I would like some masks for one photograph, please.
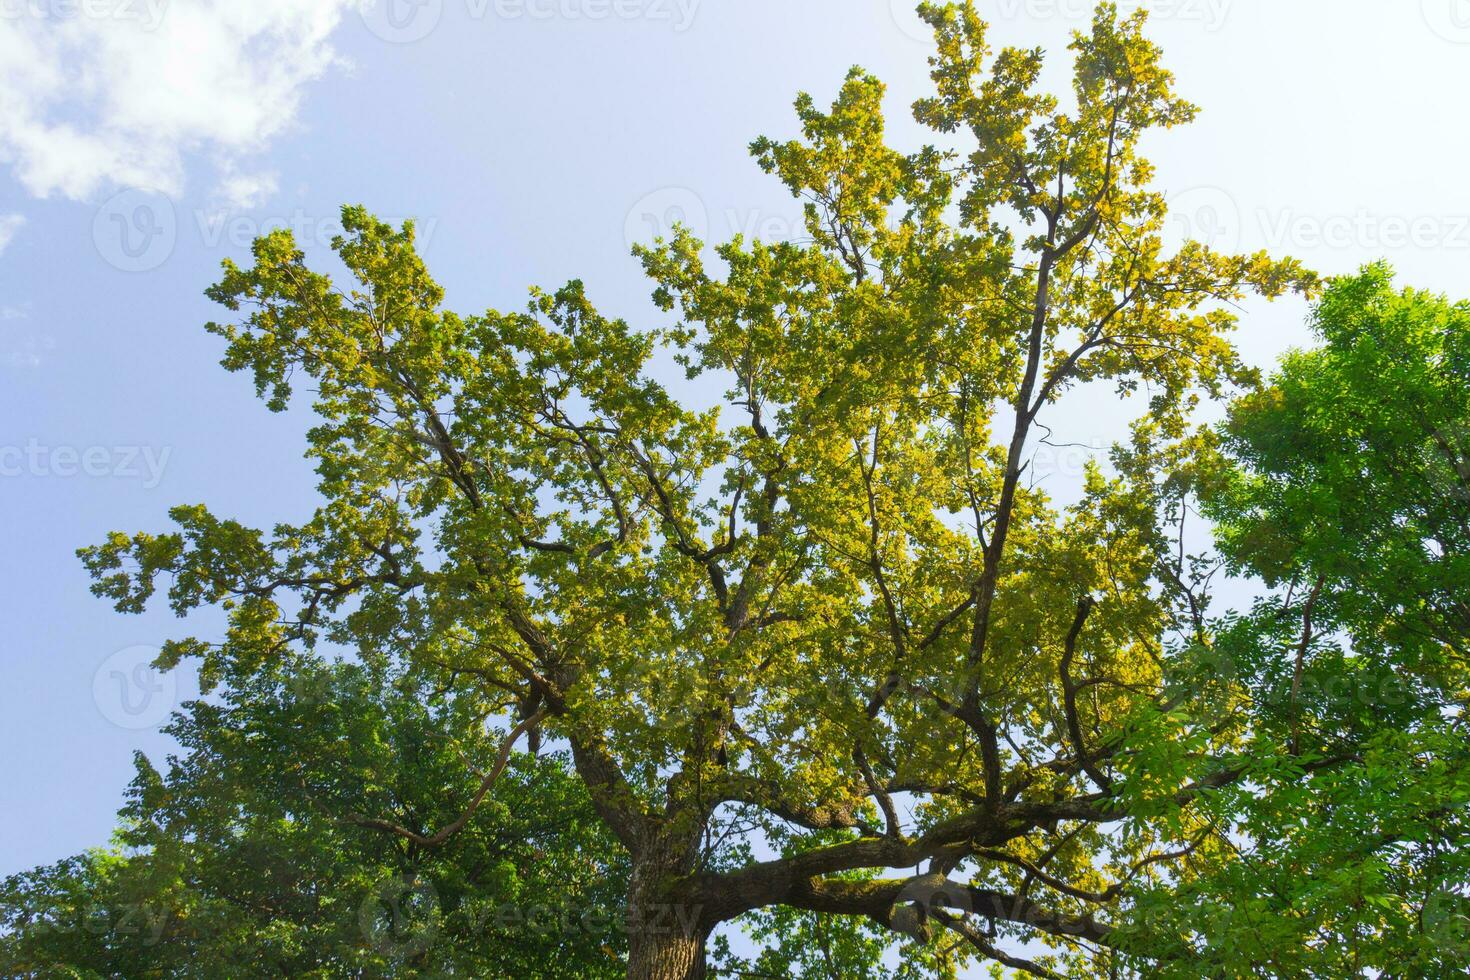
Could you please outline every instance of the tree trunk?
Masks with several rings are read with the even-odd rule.
[[[631,980],[702,980],[706,976],[705,955],[705,936],[702,932],[688,937],[676,929],[664,935],[630,934],[629,959],[627,977]]]
[[[693,850],[664,840],[652,843],[635,855],[629,884],[627,920],[629,948],[627,977],[631,980],[702,980],[706,975],[706,941],[710,930],[704,919],[702,906],[688,904],[670,896],[667,887],[673,878],[689,873]]]

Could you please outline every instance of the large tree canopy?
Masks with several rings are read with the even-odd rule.
[[[1235,300],[1319,288],[1296,261],[1164,242],[1165,201],[1139,148],[1147,134],[1191,119],[1142,24],[1105,4],[1073,44],[1073,91],[1063,100],[1040,92],[1041,50],[991,50],[973,4],[920,7],[935,33],[931,94],[913,107],[938,144],[905,153],[885,144],[879,81],[854,69],[827,111],[800,97],[798,139],[755,141],[754,157],[805,203],[806,235],[798,242],[729,241],[709,252],[685,230],[637,252],[670,323],[642,328],[600,314],[579,282],[534,295],[525,311],[456,315],[414,251],[414,235],[348,207],[334,276],[312,268],[286,230],[258,239],[250,268],[229,264],[209,294],[233,315],[210,328],[275,411],[309,390],[321,506],[301,523],[251,529],[198,506],[176,508],[170,533],[118,535],[83,553],[99,593],[136,612],[161,588],[179,613],[210,604],[229,610],[223,642],[171,642],[163,660],[198,657],[205,679],[237,691],[326,647],[393,668],[456,717],[503,720],[476,751],[482,760],[564,745],[592,808],[625,854],[626,975],[694,979],[710,968],[840,976],[900,969],[877,965],[896,942],[912,975],[951,976],[975,959],[1041,976],[1362,973],[1409,949],[1431,973],[1449,955],[1429,941],[1455,921],[1454,828],[1464,817],[1465,497],[1429,491],[1423,471],[1444,476],[1434,432],[1464,461],[1465,314],[1424,297],[1389,297],[1380,277],[1334,286],[1319,311],[1330,353],[1289,360],[1279,381],[1241,404],[1222,440],[1195,428],[1199,404],[1260,384],[1229,343]],[[476,802],[513,792],[498,765],[464,765],[462,792],[427,809],[392,793],[316,796],[335,819],[426,852],[448,853],[465,834],[513,829]],[[1060,506],[1027,473],[1028,460],[1070,392],[1090,383],[1139,405],[1108,466],[1090,466],[1078,501]],[[1211,618],[1206,564],[1187,556],[1185,519],[1200,492],[1212,501],[1231,560],[1288,590],[1246,616]],[[1395,709],[1323,697],[1318,679],[1401,677],[1408,691]],[[750,962],[709,935],[741,916],[767,946]],[[719,399],[692,405],[669,379],[670,358]],[[1414,414],[1411,392],[1452,395],[1442,415]],[[1359,426],[1333,401],[1347,384],[1373,425]],[[580,888],[568,852],[551,872]]]
[[[11,878],[0,885],[0,975],[90,978],[492,976],[571,979],[623,975],[622,888],[627,863],[592,812],[585,792],[560,758],[516,757],[472,822],[441,847],[429,848],[364,827],[362,813],[394,810],[445,823],[457,816],[467,772],[491,771],[499,755],[478,717],[383,663],[332,664],[298,658],[258,673],[212,702],[194,701],[168,727],[182,751],[162,773],[140,757],[114,852],[96,852]]]
[[[1275,975],[1418,977],[1462,975],[1470,966],[1470,609],[1470,308],[1414,290],[1395,292],[1386,266],[1332,282],[1313,314],[1320,348],[1288,355],[1269,386],[1238,401],[1223,435],[1228,465],[1202,484],[1208,512],[1219,520],[1218,539],[1228,563],[1277,587],[1247,615],[1230,618],[1215,631],[1205,684],[1233,687],[1242,700],[1234,706],[1256,767],[1250,782],[1225,788],[1204,807],[1231,833],[1232,851],[1183,889],[1160,889],[1146,904],[1212,937],[1212,957],[1240,974],[1260,962]]]

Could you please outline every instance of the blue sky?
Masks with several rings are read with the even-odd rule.
[[[338,0],[0,0],[0,561],[0,736],[0,874],[56,859],[107,841],[137,748],[161,758],[168,744],[156,728],[170,706],[193,691],[189,676],[154,677],[141,666],[160,642],[186,629],[165,612],[123,618],[92,596],[73,550],[113,530],[162,529],[168,506],[199,502],[253,525],[297,519],[313,506],[312,475],[301,457],[304,416],[267,414],[244,379],[219,370],[220,343],[200,328],[215,312],[202,295],[224,257],[243,258],[255,233],[284,222],[320,254],[342,202],[361,202],[385,216],[418,218],[429,266],[447,287],[448,305],[466,311],[522,305],[528,286],[582,278],[603,308],[635,319],[653,315],[628,243],[679,214],[709,237],[787,235],[800,216],[792,199],[748,159],[745,146],[757,134],[790,135],[797,90],[828,99],[854,62],[888,81],[893,142],[904,149],[922,139],[906,108],[924,90],[926,45],[904,0],[379,0],[377,8]],[[1463,0],[1164,0],[1146,5],[1183,93],[1205,109],[1199,122],[1158,141],[1152,150],[1184,230],[1220,246],[1293,253],[1328,274],[1387,256],[1407,283],[1470,296],[1470,134],[1459,109],[1470,84],[1470,3]],[[1042,45],[1054,52],[1053,79],[1065,80],[1065,37],[1089,16],[1082,0],[981,0],[998,42]],[[1259,365],[1307,339],[1300,302],[1246,307],[1239,342]],[[1103,398],[1074,412],[1075,439],[1100,443],[1116,434],[1119,410]]]

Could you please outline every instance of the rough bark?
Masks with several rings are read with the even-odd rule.
[[[671,932],[654,935],[645,933],[630,935],[629,957],[627,977],[631,980],[702,980],[706,976],[705,959],[706,936],[702,933],[688,937],[675,928]]]
[[[628,980],[702,980],[706,975],[706,943],[710,929],[704,905],[683,900],[670,887],[671,883],[693,870],[696,840],[670,834],[666,832],[652,834],[635,848],[628,890],[627,926],[629,943]]]

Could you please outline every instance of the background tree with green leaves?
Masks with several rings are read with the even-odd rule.
[[[563,757],[518,755],[463,830],[437,848],[385,836],[357,814],[398,809],[446,823],[456,816],[466,772],[490,772],[499,758],[468,702],[451,699],[382,661],[345,664],[298,658],[253,675],[215,701],[192,701],[168,729],[181,748],[162,772],[140,756],[114,851],[94,852],[7,879],[0,889],[0,976],[153,978],[250,976],[363,977],[451,975],[570,978],[622,976],[625,945],[620,922],[627,861],[595,816],[585,793]]]
[[[682,980],[717,972],[842,976],[873,972],[952,977],[975,961],[1036,976],[1234,975],[1259,932],[1205,915],[1211,907],[1257,910],[1283,945],[1258,971],[1296,976],[1340,928],[1382,953],[1413,934],[1407,903],[1451,838],[1412,839],[1422,853],[1386,868],[1362,902],[1386,910],[1373,922],[1343,912],[1362,832],[1396,777],[1424,789],[1394,803],[1424,820],[1464,818],[1456,744],[1465,675],[1440,631],[1412,646],[1383,621],[1400,604],[1364,602],[1355,623],[1383,643],[1336,659],[1366,672],[1411,656],[1436,700],[1406,709],[1424,728],[1394,744],[1389,718],[1365,710],[1343,719],[1308,696],[1307,678],[1329,670],[1327,611],[1353,602],[1328,531],[1292,546],[1290,514],[1270,518],[1273,440],[1298,420],[1270,413],[1274,388],[1242,404],[1224,441],[1196,425],[1200,405],[1259,385],[1229,342],[1235,300],[1318,290],[1317,278],[1291,259],[1219,254],[1200,242],[1164,243],[1165,205],[1140,141],[1192,118],[1137,16],[1105,4],[1073,42],[1073,87],[1065,101],[1040,91],[1041,50],[989,49],[985,26],[970,3],[919,8],[934,31],[933,92],[913,108],[937,142],[906,154],[885,144],[880,82],[855,68],[828,110],[798,98],[799,138],[755,141],[753,156],[804,202],[806,236],[790,242],[730,241],[709,252],[684,229],[637,253],[672,324],[643,328],[601,315],[578,282],[534,295],[525,311],[456,315],[415,252],[413,233],[345,208],[337,277],[313,269],[285,230],[258,239],[249,269],[230,263],[209,294],[233,315],[212,329],[275,411],[308,389],[318,421],[308,436],[323,502],[303,523],[251,529],[200,507],[178,507],[169,533],[117,534],[83,553],[98,593],[135,612],[162,587],[177,612],[218,605],[230,616],[223,642],[183,639],[165,647],[164,664],[195,657],[207,682],[241,692],[326,647],[399,672],[401,689],[500,732],[450,726],[466,750],[461,789],[422,807],[393,792],[303,790],[325,818],[429,855],[451,879],[464,834],[514,832],[512,774],[537,772],[539,746],[566,747],[578,784],[621,856],[601,859],[582,823],[542,874],[571,876],[579,855],[628,868],[620,883],[628,977]],[[1068,394],[1089,383],[1110,386],[1140,407],[1107,468],[1090,466],[1079,501],[1059,506],[1027,475],[1027,460]],[[1185,516],[1201,494],[1214,503],[1232,561],[1296,586],[1274,611],[1216,620],[1208,611],[1208,565],[1186,554]],[[681,402],[661,365],[670,357],[718,400]],[[752,960],[711,935],[737,919],[765,943]],[[389,741],[360,771],[424,765]],[[1337,867],[1334,892],[1305,890],[1308,867]],[[1321,314],[1355,308],[1346,285],[1328,293]],[[1284,704],[1276,684],[1283,655],[1298,663]],[[1286,622],[1307,626],[1284,648]]]
[[[1211,937],[1209,962],[1239,975],[1254,963],[1278,976],[1440,977],[1470,971],[1470,575],[1470,306],[1414,290],[1396,290],[1386,265],[1332,281],[1312,314],[1319,347],[1287,354],[1268,385],[1236,401],[1222,433],[1223,464],[1200,482],[1207,513],[1216,519],[1219,548],[1232,569],[1259,577],[1271,589],[1248,614],[1230,617],[1213,630],[1214,664],[1227,666],[1251,779],[1222,788],[1204,806],[1221,826],[1232,827],[1231,849],[1182,890],[1162,888],[1139,903]]]

